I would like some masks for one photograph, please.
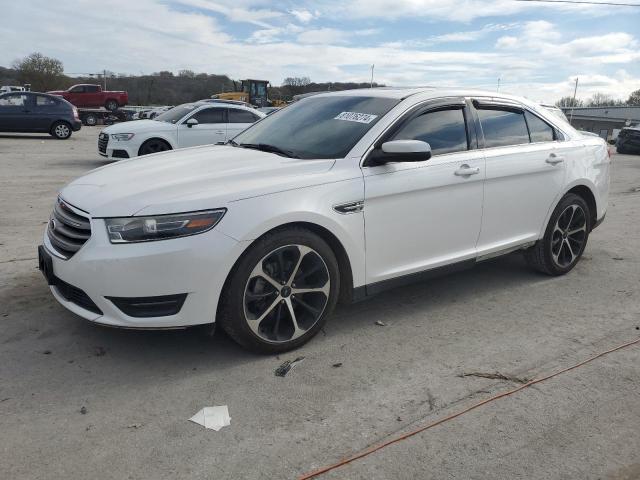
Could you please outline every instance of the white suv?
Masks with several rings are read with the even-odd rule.
[[[242,345],[259,352],[281,352],[303,344],[317,333],[338,300],[353,301],[407,282],[466,266],[519,249],[533,267],[551,276],[569,272],[583,254],[590,231],[604,219],[608,199],[610,161],[606,144],[599,138],[586,137],[543,108],[522,98],[488,92],[427,89],[367,89],[316,95],[293,104],[251,126],[228,145],[193,148],[111,165],[85,175],[62,189],[39,251],[40,265],[58,301],[77,314],[96,323],[135,328],[162,328],[217,323]]]
[[[255,122],[263,118],[265,114],[254,109],[242,106],[207,102],[196,102],[171,108],[155,116],[150,120],[140,120],[118,123],[103,129],[98,136],[98,154],[111,159],[123,159],[180,148],[211,144],[222,144],[232,138]]]

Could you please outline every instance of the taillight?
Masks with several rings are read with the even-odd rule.
[[[78,110],[74,105],[73,110],[73,114],[75,119],[78,120],[79,120],[79,115]]]

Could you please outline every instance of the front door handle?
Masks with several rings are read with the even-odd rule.
[[[219,131],[214,131],[215,134],[224,134],[225,132],[221,130],[217,130]]]
[[[564,157],[556,155],[555,153],[551,153],[547,159],[546,158],[545,162],[551,165],[555,165],[564,162]]]
[[[478,167],[473,168],[466,164],[463,164],[453,173],[457,176],[467,176],[474,175],[480,173],[480,168]]]

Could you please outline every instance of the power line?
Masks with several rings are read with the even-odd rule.
[[[595,5],[617,6],[640,7],[640,4],[623,3],[605,2],[592,1],[582,0],[516,0],[514,1],[525,2],[550,3],[580,4]]]

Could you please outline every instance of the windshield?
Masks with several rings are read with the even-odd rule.
[[[184,104],[179,106],[172,108],[163,113],[156,116],[153,120],[165,122],[174,124],[197,107],[193,104]]]
[[[567,122],[569,122],[566,116],[562,110],[558,108],[554,107],[543,106],[546,110],[554,115],[559,118]]]
[[[309,159],[336,158],[344,157],[371,127],[400,101],[391,98],[356,96],[331,96],[329,97],[311,97],[295,103],[260,121],[235,137],[232,144],[239,146],[266,146],[272,151],[288,152],[290,156]]]

